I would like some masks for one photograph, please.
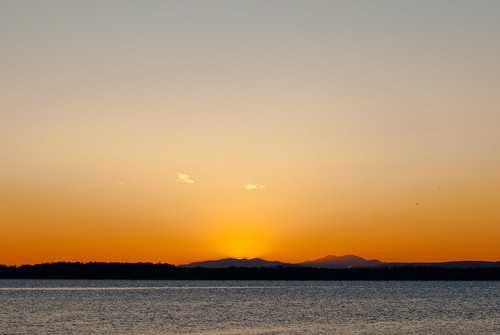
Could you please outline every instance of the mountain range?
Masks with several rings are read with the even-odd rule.
[[[410,266],[413,267],[430,267],[428,266],[447,268],[475,268],[500,267],[500,262],[474,261],[431,262],[401,263],[389,262],[385,262],[375,259],[368,260],[355,255],[345,255],[341,256],[327,255],[327,256],[314,260],[297,263],[285,263],[277,261],[269,261],[259,258],[248,259],[242,258],[230,258],[198,262],[182,265],[180,267],[194,268],[198,267],[203,268],[219,268],[242,267],[246,268],[259,267],[309,267],[334,269],[349,268],[365,268]]]

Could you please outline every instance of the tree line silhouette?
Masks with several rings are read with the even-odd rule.
[[[0,265],[0,279],[146,279],[157,280],[161,279],[176,280],[500,280],[500,268],[447,268],[427,266],[413,266],[389,267],[331,269],[321,268],[286,266],[270,267],[257,267],[203,268],[199,267],[193,268],[177,267],[173,265],[164,263],[115,263],[93,262],[88,263],[72,262],[58,262],[32,265],[12,266]]]

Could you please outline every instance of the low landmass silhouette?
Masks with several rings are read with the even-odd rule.
[[[197,262],[179,266],[163,263],[113,263],[93,262],[87,263],[73,262],[62,262],[31,265],[13,266],[0,265],[0,278],[5,279],[169,279],[182,280],[186,279],[195,280],[500,280],[500,262],[465,261],[434,263],[387,263],[376,260],[367,260],[355,255],[334,256],[329,255],[319,259],[295,264],[274,261],[267,261],[259,258],[249,259],[238,259],[230,258],[213,261]]]

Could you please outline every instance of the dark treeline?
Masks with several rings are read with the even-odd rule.
[[[139,263],[109,263],[97,262],[83,263],[77,262],[73,263],[65,262],[58,262],[56,263],[48,263],[33,265],[24,265],[17,267],[0,265],[0,278],[21,279],[160,279],[167,278],[169,274],[177,268],[173,265],[167,264]]]
[[[335,269],[300,267],[271,267],[251,268],[237,267],[215,269],[205,268],[183,268],[168,264],[138,263],[75,263],[59,262],[33,265],[13,266],[0,265],[0,278],[5,279],[152,279],[201,280],[500,280],[500,268],[460,268],[418,267],[411,266],[395,267]]]

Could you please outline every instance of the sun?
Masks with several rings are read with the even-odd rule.
[[[268,248],[269,244],[269,238],[261,231],[255,228],[247,227],[233,227],[231,228],[227,228],[220,232],[216,238],[215,244],[220,251],[221,252],[229,257],[238,259],[253,258],[261,256]]]

